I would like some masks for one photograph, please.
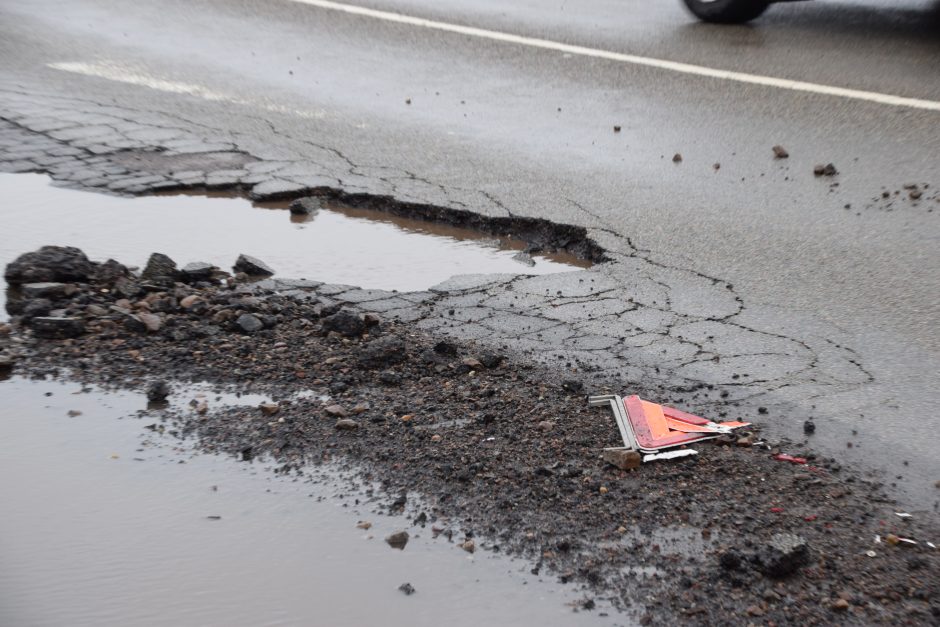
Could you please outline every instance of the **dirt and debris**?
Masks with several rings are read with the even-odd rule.
[[[164,413],[167,429],[181,438],[195,438],[203,450],[274,464],[277,473],[304,476],[312,464],[337,463],[388,494],[386,514],[404,514],[419,499],[425,522],[466,551],[498,550],[531,560],[534,571],[587,586],[595,597],[641,614],[641,623],[734,624],[743,612],[777,624],[928,624],[940,618],[940,553],[929,544],[940,536],[931,514],[903,519],[884,488],[857,475],[847,466],[798,445],[758,441],[736,447],[702,442],[697,455],[624,470],[603,457],[603,449],[618,445],[618,433],[607,411],[586,407],[582,389],[565,374],[532,364],[524,355],[497,353],[494,347],[431,336],[400,320],[339,308],[312,295],[285,295],[256,284],[218,277],[194,284],[145,285],[130,299],[115,288],[119,282],[137,281],[136,275],[116,262],[96,265],[75,249],[47,249],[12,263],[11,332],[0,336],[0,354],[19,353],[13,371],[27,377],[66,377],[110,387],[148,391],[172,375],[175,384],[199,381],[267,396],[279,407],[273,417],[255,405],[190,407]],[[29,317],[30,304],[43,298],[74,333],[45,335],[43,316]],[[157,331],[125,323],[143,312],[160,318]],[[385,539],[391,547],[403,549],[411,535],[404,528]],[[64,282],[68,289],[22,290],[30,282]],[[262,325],[248,334],[238,320],[250,315]],[[649,382],[619,381],[619,387],[650,386]],[[204,307],[181,305],[194,295]],[[660,400],[668,401],[670,390],[656,388]],[[167,398],[169,385],[153,397]]]

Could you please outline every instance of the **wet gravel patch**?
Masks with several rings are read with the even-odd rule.
[[[635,471],[622,471],[602,461],[602,447],[617,445],[615,425],[606,411],[588,408],[583,393],[624,392],[648,382],[573,381],[570,373],[536,366],[524,355],[507,353],[497,346],[440,339],[409,324],[314,296],[284,295],[217,272],[191,282],[158,257],[140,278],[116,262],[96,264],[73,249],[54,249],[7,268],[6,279],[17,286],[9,301],[12,326],[0,330],[0,351],[19,375],[74,378],[103,385],[146,391],[167,380],[170,400],[184,382],[206,381],[235,390],[267,395],[274,403],[219,409],[197,405],[154,427],[197,439],[203,449],[250,460],[275,460],[278,473],[304,474],[316,464],[336,463],[381,486],[387,496],[386,513],[409,513],[404,525],[426,526],[471,550],[504,551],[530,560],[533,572],[587,585],[593,594],[635,614],[643,625],[678,620],[685,624],[767,623],[782,624],[931,624],[940,617],[938,552],[926,542],[940,538],[931,511],[903,517],[885,490],[836,462],[780,443],[760,445],[759,431],[743,438],[699,445],[697,457],[647,464]],[[659,386],[655,400],[668,401],[671,390]],[[807,463],[790,463],[778,453],[804,457]],[[589,597],[580,609],[594,607]]]

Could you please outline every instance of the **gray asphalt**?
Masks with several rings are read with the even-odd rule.
[[[852,348],[875,381],[832,395],[790,397],[800,412],[821,418],[819,443],[886,470],[923,502],[930,498],[940,470],[935,454],[940,363],[940,205],[933,190],[940,185],[940,113],[713,79],[424,29],[278,0],[177,0],[136,2],[4,0],[0,3],[0,79],[5,88],[52,98],[64,96],[171,114],[211,128],[253,136],[275,152],[285,137],[337,150],[356,163],[407,170],[424,183],[411,196],[438,202],[440,190],[482,191],[490,202],[464,203],[480,213],[530,215],[614,231],[654,259],[729,281],[750,312],[781,333],[823,335]],[[750,26],[724,27],[696,23],[675,0],[531,0],[509,3],[490,0],[392,0],[364,6],[573,44],[770,76],[940,101],[940,5],[933,2],[811,2],[776,6]],[[173,81],[171,91],[55,70],[48,63],[98,63],[131,74]],[[833,162],[841,173],[833,179],[814,177],[813,165]],[[930,184],[920,203],[907,201],[907,183]],[[210,90],[238,103],[180,92],[183,84]],[[771,146],[785,145],[791,158],[774,161]],[[901,190],[896,201],[880,195]]]

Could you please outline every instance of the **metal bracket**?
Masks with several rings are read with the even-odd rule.
[[[588,397],[589,406],[595,407],[602,406],[609,404],[612,410],[624,444],[623,449],[630,450],[639,450],[635,435],[633,429],[626,412],[622,397],[615,395],[598,395]],[[621,447],[612,447],[614,448],[621,449]]]

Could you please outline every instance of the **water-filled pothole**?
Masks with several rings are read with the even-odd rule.
[[[143,265],[151,252],[163,252],[179,262],[206,261],[228,270],[240,252],[261,258],[283,278],[300,278],[372,288],[405,291],[423,290],[456,274],[502,273],[545,274],[587,267],[592,264],[569,253],[534,254],[520,262],[517,255],[527,247],[524,241],[505,237],[495,240],[492,235],[476,230],[409,218],[367,208],[354,208],[330,201],[315,215],[291,216],[284,203],[253,204],[246,199],[226,194],[181,194],[133,198],[104,195],[53,186],[44,174],[0,174],[3,228],[0,232],[0,267],[4,267],[18,255],[48,244],[76,246],[95,259],[113,258],[125,263]]]
[[[624,625],[623,617],[604,617],[610,607],[598,601],[598,612],[573,613],[565,604],[583,598],[583,593],[527,574],[532,565],[482,550],[471,556],[446,539],[401,517],[379,515],[367,494],[352,493],[345,484],[331,484],[327,469],[315,483],[274,477],[259,463],[242,463],[220,456],[196,454],[190,443],[147,428],[162,423],[160,410],[148,410],[144,394],[104,391],[76,384],[15,378],[0,385],[0,473],[9,480],[0,482],[2,559],[0,566],[0,625],[304,625],[412,627],[416,625]],[[412,537],[404,551],[391,550],[382,539],[391,532],[407,527]],[[408,596],[398,590],[407,581],[418,591]],[[360,519],[374,523],[369,531],[356,528]],[[192,389],[215,396],[206,386]],[[176,390],[185,399],[192,394]]]

